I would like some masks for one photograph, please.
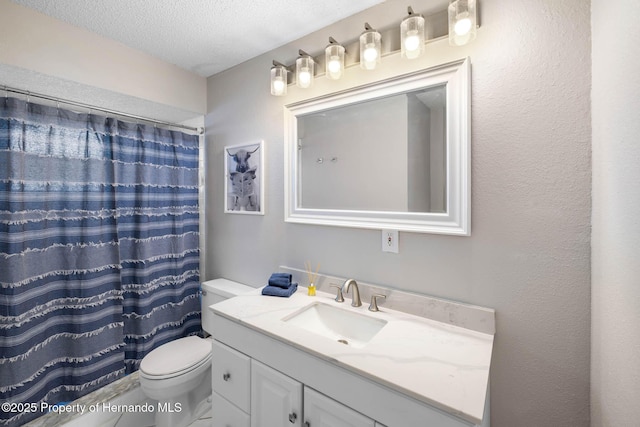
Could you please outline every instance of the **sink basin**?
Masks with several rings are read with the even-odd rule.
[[[378,319],[319,302],[315,302],[282,319],[286,323],[304,329],[317,335],[325,337],[349,346],[359,348],[365,345],[387,324],[386,320]]]

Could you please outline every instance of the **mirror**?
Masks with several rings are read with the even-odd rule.
[[[405,212],[445,212],[446,179],[445,174],[445,127],[446,85],[437,86],[346,105],[298,116],[297,121],[298,143],[299,201],[301,208],[320,209]],[[361,164],[362,170],[355,169]]]
[[[285,220],[290,222],[462,235],[470,235],[470,65],[467,59],[303,102],[287,105],[285,109],[285,205]]]

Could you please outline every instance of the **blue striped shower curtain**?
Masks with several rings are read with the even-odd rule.
[[[198,221],[198,136],[30,103],[8,97],[0,100],[0,382],[0,426],[17,426],[46,412],[50,405],[75,399],[136,370],[142,357],[154,348],[173,339],[200,332]]]

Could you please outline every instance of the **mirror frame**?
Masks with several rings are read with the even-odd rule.
[[[285,195],[285,222],[373,229],[386,229],[413,232],[469,236],[471,217],[471,182],[470,178],[471,128],[470,62],[468,58],[412,73],[307,100],[285,105],[284,110],[285,142]],[[300,169],[298,151],[297,120],[299,116],[377,98],[446,84],[446,127],[447,143],[446,164],[446,213],[369,211],[305,208],[300,206],[298,173]]]

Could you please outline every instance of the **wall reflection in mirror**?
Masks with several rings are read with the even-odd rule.
[[[299,180],[299,203],[302,208],[372,211],[441,213],[446,212],[446,84],[436,86],[319,111],[297,117]]]

